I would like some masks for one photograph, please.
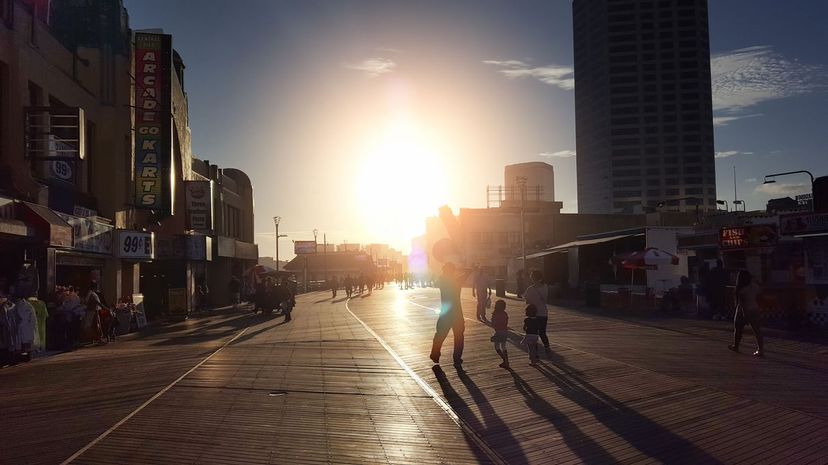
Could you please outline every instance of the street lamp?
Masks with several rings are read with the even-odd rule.
[[[723,205],[726,207],[726,211],[730,212],[729,207],[729,205],[727,201],[728,200],[716,200],[716,204],[719,205]],[[735,202],[734,203],[735,205]]]
[[[525,203],[526,185],[527,177],[523,176],[519,176],[515,178],[516,183],[520,189],[521,199],[521,234],[522,262],[524,277],[526,272],[526,256],[525,233]]]
[[[275,253],[276,257],[276,269],[278,272],[280,268],[279,261],[279,239],[283,237],[289,237],[286,235],[279,235],[279,225],[281,220],[281,216],[275,216],[273,217],[275,228],[276,244],[275,249],[276,249]]]
[[[745,211],[746,206],[744,200],[734,200],[733,203],[734,207],[734,211],[740,211],[738,206],[742,206],[741,211]]]
[[[765,175],[763,184],[771,184],[776,182],[775,177],[779,176],[783,176],[795,174],[806,174],[810,177],[811,185],[811,190],[812,194],[813,192],[814,177],[812,173],[806,170],[797,170],[794,171]],[[812,200],[811,205],[811,209],[813,212],[814,205]]]

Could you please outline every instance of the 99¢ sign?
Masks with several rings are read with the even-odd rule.
[[[154,247],[153,234],[149,233],[133,231],[125,231],[121,230],[118,235],[118,244],[117,249],[118,257],[124,258],[143,259],[152,259],[154,256]]]

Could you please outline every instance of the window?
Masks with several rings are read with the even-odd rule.
[[[641,195],[641,190],[628,190],[626,191],[615,191],[614,194],[615,197],[640,197]]]

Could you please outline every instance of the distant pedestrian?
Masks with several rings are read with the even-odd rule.
[[[478,267],[474,278],[472,290],[473,297],[476,297],[477,305],[477,320],[485,322],[486,320],[486,308],[490,305],[491,293],[490,280],[484,269]]]
[[[230,294],[231,302],[234,307],[240,303],[241,295],[240,297],[241,286],[241,282],[236,276],[232,276],[228,284],[228,290]]]
[[[726,290],[730,280],[729,273],[724,269],[722,260],[718,259],[715,267],[708,272],[706,276],[706,282],[704,286],[708,302],[713,319],[724,319],[728,313],[726,303]]]
[[[280,285],[276,287],[275,292],[278,304],[281,308],[285,323],[292,320],[291,314],[295,304],[295,297],[287,280],[288,279],[283,279]]]
[[[508,323],[509,317],[506,311],[506,302],[500,299],[495,302],[493,311],[491,317],[492,324],[495,332],[491,339],[494,344],[495,350],[503,361],[499,366],[506,369],[510,369],[508,358],[506,343],[508,339]]]
[[[339,282],[336,276],[335,275],[331,277],[330,285],[330,289],[332,293],[332,299],[336,298],[337,292],[339,286]]]
[[[533,284],[528,286],[524,292],[524,299],[527,304],[534,305],[537,311],[538,335],[544,346],[548,355],[551,352],[549,340],[546,333],[548,322],[548,309],[547,304],[549,291],[548,287],[543,281],[543,274],[538,270],[533,270],[530,275]]]
[[[539,360],[538,355],[538,334],[539,330],[538,327],[537,310],[535,306],[530,304],[526,306],[524,323],[523,328],[525,332],[525,335],[521,343],[527,346],[531,366],[535,366]]]
[[[464,335],[465,325],[460,296],[461,286],[472,270],[458,270],[453,263],[449,262],[443,266],[443,273],[439,281],[441,300],[440,314],[437,321],[430,357],[435,364],[439,363],[441,348],[450,330],[453,332],[454,342],[453,358],[455,366],[462,364],[462,355],[464,347]]]
[[[747,323],[752,327],[757,344],[757,349],[752,355],[759,357],[764,356],[763,338],[761,330],[761,317],[758,302],[758,297],[762,290],[760,285],[754,280],[748,271],[740,271],[736,288],[736,308],[734,318],[734,340],[732,345],[727,347],[734,352],[739,352],[739,345],[741,341],[744,327]]]
[[[352,295],[353,291],[353,278],[349,275],[347,275],[344,279],[344,286],[347,298],[348,297],[349,299]]]
[[[519,298],[523,298],[523,295],[525,287],[524,270],[520,269],[517,273],[516,278],[517,289],[516,290],[516,296]]]

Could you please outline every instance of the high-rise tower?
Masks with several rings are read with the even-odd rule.
[[[663,202],[668,209],[715,208],[716,194],[707,0],[573,0],[573,10],[578,208],[581,213],[621,212],[639,207],[656,207]]]

